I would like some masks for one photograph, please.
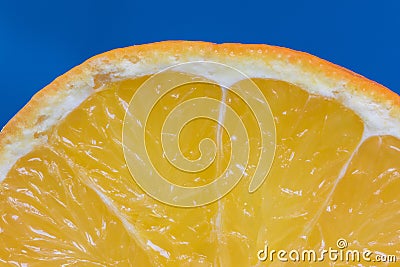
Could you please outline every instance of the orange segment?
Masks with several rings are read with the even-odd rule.
[[[335,190],[332,194],[326,207],[322,213],[318,225],[320,232],[314,232],[312,241],[317,244],[324,240],[331,243],[340,236],[346,238],[354,249],[368,248],[378,254],[387,255],[398,255],[399,251],[400,208],[399,195],[397,191],[400,185],[399,173],[400,169],[400,140],[391,136],[375,136],[369,138],[362,144],[352,160],[343,177],[338,183]],[[334,226],[335,231],[327,231]]]
[[[361,138],[363,130],[363,125],[359,118],[351,111],[336,102],[322,97],[309,95],[298,87],[279,81],[256,79],[257,83],[269,102],[276,121],[278,141],[275,161],[271,171],[265,183],[260,190],[251,195],[246,194],[246,185],[235,188],[233,192],[227,196],[224,204],[224,231],[227,237],[225,249],[227,255],[223,258],[237,263],[239,257],[231,259],[228,255],[233,251],[238,251],[234,255],[249,255],[240,259],[242,266],[248,266],[256,264],[258,260],[254,255],[266,242],[275,249],[295,249],[308,248],[308,237],[318,220],[319,215],[325,207],[327,197],[331,192],[343,166],[349,159]],[[226,266],[232,263],[226,262]]]
[[[0,251],[0,262],[21,266],[33,264],[37,266],[60,266],[64,264],[75,264],[81,266],[91,266],[98,265],[109,266],[113,264],[130,265],[137,261],[146,265],[150,264],[148,257],[143,248],[134,238],[133,233],[127,231],[122,222],[106,205],[94,191],[83,183],[80,175],[85,175],[54,148],[48,147],[42,147],[28,154],[16,164],[2,184],[0,195],[2,217],[0,222],[1,228],[0,235],[2,243]]]

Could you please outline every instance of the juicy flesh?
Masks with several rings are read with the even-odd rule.
[[[27,262],[35,266],[67,266],[77,264],[81,266],[244,266],[258,265],[257,253],[267,242],[270,249],[315,249],[319,251],[331,247],[336,248],[336,240],[344,237],[352,249],[368,249],[377,253],[399,255],[400,203],[400,140],[391,136],[373,136],[363,139],[364,124],[357,115],[334,100],[310,94],[298,87],[281,81],[254,79],[268,101],[275,118],[277,134],[277,151],[271,171],[265,183],[254,193],[248,194],[249,179],[243,179],[227,196],[212,204],[197,208],[181,208],[165,205],[149,197],[133,180],[125,163],[121,142],[123,120],[127,106],[136,89],[147,77],[112,83],[86,100],[57,125],[42,134],[48,136],[48,141],[17,161],[0,186],[0,263],[18,267]],[[181,131],[180,146],[185,156],[192,160],[199,157],[198,143],[205,138],[215,139],[218,153],[215,162],[203,173],[180,173],[163,158],[159,132],[164,118],[173,107],[185,100],[203,95],[221,100],[223,89],[214,86],[198,84],[195,89],[184,86],[177,88],[159,102],[150,118],[147,138],[150,156],[159,170],[176,183],[188,186],[204,185],[212,181],[227,165],[230,148],[228,135],[215,122],[204,119],[192,121]],[[254,118],[247,107],[234,95],[226,91],[225,99],[243,119],[249,132],[251,147],[257,147],[257,130]],[[251,174],[257,157],[257,153],[251,155],[247,172]],[[300,263],[307,267],[313,263]]]

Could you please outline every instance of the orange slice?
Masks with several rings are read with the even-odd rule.
[[[60,77],[38,93],[3,129],[0,139],[0,264],[6,266],[333,266],[396,266],[400,252],[400,97],[386,88],[349,71],[308,54],[266,45],[217,44],[178,41],[150,44],[114,50],[94,57]],[[179,84],[162,94],[157,91],[181,79],[192,82]],[[235,75],[203,64],[220,65],[234,70]],[[197,67],[172,69],[168,67],[194,62]],[[239,175],[235,181],[229,179],[236,171]],[[161,96],[155,102],[150,94]],[[148,83],[155,75],[161,79]],[[236,164],[239,157],[247,163]],[[142,99],[133,100],[142,91]],[[218,186],[210,186],[225,178]],[[208,103],[199,105],[197,99]],[[164,180],[154,178],[155,173]],[[146,118],[145,125],[139,118]]]

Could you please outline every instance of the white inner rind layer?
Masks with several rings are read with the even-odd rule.
[[[211,61],[225,64],[242,72],[252,78],[267,78],[285,81],[299,86],[310,93],[324,96],[335,99],[358,114],[364,122],[365,128],[363,140],[369,136],[378,135],[390,135],[400,138],[400,118],[394,117],[391,113],[392,106],[388,100],[387,103],[378,102],[366,94],[347,89],[349,81],[335,79],[322,74],[305,70],[301,65],[296,65],[284,60],[272,60],[268,62],[262,59],[258,60],[249,57],[249,60],[232,57],[224,57],[220,55],[210,56],[189,56],[183,57],[162,55],[155,51],[151,58],[142,58],[134,63],[128,59],[112,60],[100,57],[90,62],[87,68],[83,70],[84,75],[79,77],[78,81],[66,85],[66,88],[60,88],[57,92],[46,98],[46,102],[39,105],[35,115],[36,119],[43,117],[43,121],[21,131],[22,133],[10,139],[11,142],[3,147],[3,152],[0,156],[0,182],[4,180],[7,174],[16,161],[31,151],[36,147],[47,142],[45,137],[36,137],[37,133],[44,132],[66,116],[90,96],[102,88],[96,89],[94,82],[96,75],[108,75],[111,81],[117,81],[156,73],[172,65],[195,61]],[[223,73],[215,72],[199,68],[190,70],[191,73],[195,73],[217,82],[224,81],[225,85],[237,82],[236,78],[227,76]]]

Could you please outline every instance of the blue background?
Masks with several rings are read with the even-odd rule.
[[[71,68],[94,55],[114,48],[163,40],[178,39],[211,41],[219,43],[224,42],[263,43],[277,45],[308,52],[350,69],[382,84],[400,93],[400,14],[400,1],[393,0],[381,1],[346,1],[342,0],[330,1],[266,1],[252,2],[244,0],[240,2],[211,0],[187,1],[96,1],[8,1],[0,0],[0,128],[30,99],[34,93]]]

